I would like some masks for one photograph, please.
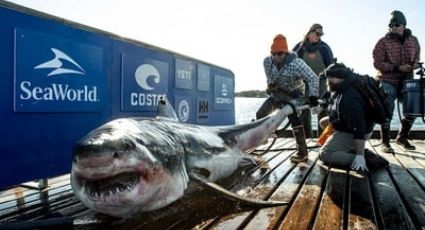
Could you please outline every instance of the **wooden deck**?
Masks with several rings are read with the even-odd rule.
[[[164,209],[142,215],[138,218],[129,220],[117,219],[92,212],[83,206],[73,194],[69,182],[69,175],[49,179],[49,187],[41,191],[20,187],[11,188],[0,192],[0,229],[38,228],[49,227],[53,229],[230,229],[425,229],[425,142],[421,140],[412,141],[417,146],[417,151],[405,151],[393,144],[396,154],[387,154],[379,152],[379,148],[372,147],[379,142],[372,140],[367,148],[373,149],[390,162],[389,167],[371,171],[370,173],[360,173],[323,166],[318,158],[318,148],[311,149],[307,163],[293,164],[288,158],[295,153],[293,138],[281,138],[276,141],[270,151],[266,151],[270,144],[264,145],[252,154],[258,154],[267,161],[267,167],[259,167],[240,170],[220,183],[231,190],[255,198],[287,201],[290,205],[259,209],[252,207],[245,207],[234,201],[230,201],[215,193],[197,185],[191,185],[194,192]],[[316,145],[313,139],[308,141],[310,146]]]

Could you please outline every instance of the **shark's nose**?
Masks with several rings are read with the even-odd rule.
[[[114,157],[112,157],[112,155],[104,155],[100,156],[96,156],[86,157],[75,156],[73,160],[74,163],[86,168],[91,168],[106,167],[112,165],[114,161]]]

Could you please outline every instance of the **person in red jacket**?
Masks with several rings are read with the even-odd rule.
[[[389,32],[377,42],[373,51],[374,66],[378,71],[377,79],[380,81],[380,85],[387,95],[387,101],[390,112],[390,118],[392,118],[394,107],[394,101],[401,98],[401,91],[404,80],[413,79],[413,70],[419,67],[420,47],[418,40],[412,33],[410,29],[406,28],[407,21],[403,13],[396,10],[391,13],[389,25]],[[415,117],[404,115],[401,121],[401,127],[395,142],[408,150],[412,150],[416,147],[411,145],[408,140],[408,134],[414,122]],[[390,122],[381,126],[382,150],[388,153],[393,153],[394,151],[390,144]]]

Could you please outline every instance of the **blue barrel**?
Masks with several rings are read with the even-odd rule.
[[[421,81],[425,81],[422,79],[415,79],[411,80],[408,80],[404,81],[403,86],[403,112],[408,115],[415,116],[423,116],[424,112],[425,104],[425,94],[423,88],[421,91]]]

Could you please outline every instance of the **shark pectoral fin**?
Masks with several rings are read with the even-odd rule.
[[[209,181],[204,177],[201,175],[194,173],[196,172],[191,172],[190,174],[189,172],[189,177],[193,180],[208,187],[209,188],[217,192],[225,195],[226,197],[231,199],[237,201],[241,202],[242,204],[259,207],[267,207],[276,206],[287,205],[288,203],[289,202],[277,201],[269,201],[259,200],[241,196],[222,187],[215,183]]]

